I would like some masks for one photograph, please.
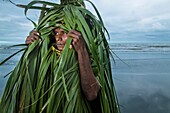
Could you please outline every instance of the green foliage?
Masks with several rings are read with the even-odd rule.
[[[3,94],[1,100],[0,107],[1,113],[16,113],[20,112],[27,113],[40,113],[38,112],[47,113],[91,113],[90,105],[88,101],[83,97],[81,90],[79,74],[79,68],[77,59],[77,55],[74,49],[70,49],[69,47],[72,40],[70,38],[67,42],[62,53],[59,53],[53,48],[51,40],[53,38],[53,28],[60,27],[68,31],[72,29],[76,29],[77,31],[81,32],[85,40],[90,57],[93,71],[101,86],[101,89],[99,93],[100,99],[100,105],[102,109],[103,113],[118,113],[120,112],[113,81],[112,77],[110,59],[110,49],[106,39],[105,34],[108,33],[97,10],[92,2],[89,1],[95,9],[97,13],[99,19],[93,15],[90,11],[78,5],[68,4],[63,3],[63,1],[61,5],[53,3],[41,1],[31,1],[25,8],[25,15],[29,9],[40,9],[40,7],[34,5],[39,4],[44,4],[50,7],[45,8],[45,16],[39,20],[38,24],[37,24],[31,20],[35,26],[35,30],[36,30],[41,34],[40,38],[43,40],[39,41],[35,41],[27,47],[19,51],[25,50],[20,60],[15,68],[10,75],[8,80]],[[2,64],[6,61],[14,55],[12,55],[3,62],[0,64]]]

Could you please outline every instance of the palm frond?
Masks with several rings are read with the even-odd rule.
[[[117,98],[111,71],[110,54],[111,54],[109,46],[106,39],[105,33],[109,33],[105,27],[101,17],[96,7],[91,1],[87,0],[86,1],[90,2],[94,8],[97,14],[97,18],[88,10],[83,7],[84,0],[61,0],[61,4],[54,3],[42,1],[31,1],[27,6],[17,5],[25,8],[25,14],[27,18],[35,25],[35,29],[41,34],[40,38],[43,40],[39,41],[36,41],[27,47],[23,49],[24,51],[19,62],[11,74],[6,85],[0,104],[0,109],[2,113],[9,113],[11,112],[16,113],[20,112],[27,113],[35,113],[39,112],[44,113],[44,112],[51,113],[92,113],[89,101],[83,97],[81,90],[79,72],[79,66],[76,53],[74,49],[69,48],[71,41],[71,39],[68,40],[61,54],[53,48],[51,40],[53,38],[53,31],[56,27],[60,27],[67,31],[74,29],[82,33],[85,40],[91,61],[91,64],[93,71],[101,86],[101,89],[99,93],[100,102],[100,106],[103,113],[120,113],[120,111]],[[29,9],[44,10],[44,16],[40,18],[38,23],[33,22],[32,20],[27,17],[27,13]],[[47,8],[40,8],[38,4],[44,4]],[[5,62],[10,58],[15,55],[15,54],[6,59]],[[0,63],[3,64],[4,62]]]

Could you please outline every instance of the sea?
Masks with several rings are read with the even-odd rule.
[[[170,113],[170,89],[169,91],[170,83],[170,43],[120,43],[109,43],[110,47],[112,51],[113,58],[111,58],[112,69],[112,73],[116,92],[120,108],[122,113]],[[18,54],[7,62],[4,65],[0,66],[0,97],[2,94],[8,77],[3,77],[14,68],[20,58],[22,53]],[[15,47],[13,48],[7,47],[8,43],[0,43],[0,61],[11,55],[13,53],[17,51],[22,48]]]
[[[170,44],[168,43],[124,43],[122,44],[118,43],[116,44],[110,44],[111,47],[114,53],[115,63],[112,63],[112,69],[114,81],[115,86],[118,97],[119,103],[121,110],[122,113],[170,113],[170,89],[169,91],[170,83]]]

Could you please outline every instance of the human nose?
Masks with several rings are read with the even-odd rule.
[[[59,33],[55,36],[56,40],[56,41],[60,41],[65,40],[65,34],[67,33]]]

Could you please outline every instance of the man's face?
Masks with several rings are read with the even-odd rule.
[[[58,50],[61,51],[62,51],[66,43],[67,38],[68,40],[67,33],[65,33],[65,31],[61,28],[57,28],[54,30],[56,43],[55,44]]]

